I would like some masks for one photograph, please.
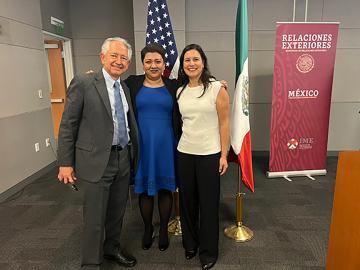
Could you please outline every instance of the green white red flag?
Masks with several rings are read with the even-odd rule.
[[[247,0],[239,0],[238,5],[236,23],[236,75],[237,81],[233,99],[231,119],[232,119],[231,126],[231,143],[232,149],[237,157],[237,161],[241,169],[241,174],[242,180],[246,187],[254,193],[254,184],[252,162],[251,141],[249,115],[249,88],[248,65],[248,27],[247,4]]]

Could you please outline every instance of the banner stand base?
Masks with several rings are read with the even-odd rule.
[[[326,175],[327,172],[326,169],[321,169],[323,170],[312,170],[294,171],[275,172],[269,172],[269,170],[266,174],[268,179],[269,178],[278,178],[282,177],[289,181],[292,181],[289,177],[295,176],[293,177],[300,176],[305,176],[312,180],[315,180],[315,178],[311,176],[320,175]]]

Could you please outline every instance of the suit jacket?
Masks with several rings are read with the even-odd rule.
[[[179,86],[178,82],[174,79],[170,79],[162,77],[164,83],[167,89],[171,95],[173,99],[173,110],[172,119],[174,134],[176,139],[179,140],[181,136],[182,131],[181,130],[181,118],[177,101],[176,96],[176,92]],[[145,79],[145,75],[132,75],[125,79],[124,81],[129,88],[134,109],[135,115],[137,115],[136,101],[136,97],[140,90],[143,85]]]
[[[67,92],[67,97],[65,107],[60,126],[58,145],[58,158],[59,166],[72,166],[75,170],[76,176],[81,179],[92,182],[98,182],[103,175],[109,159],[113,138],[114,129],[110,103],[104,77],[101,70],[95,73],[76,76],[71,82]],[[138,143],[138,131],[130,95],[129,90],[125,84],[121,82],[129,107],[127,117],[130,130],[130,149],[131,165],[132,171],[136,171],[139,150]]]

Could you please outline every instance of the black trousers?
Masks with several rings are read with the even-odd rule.
[[[186,250],[194,250],[199,249],[199,256],[201,263],[207,263],[216,261],[218,257],[219,225],[219,208],[220,186],[219,161],[220,153],[209,155],[194,155],[178,152],[178,169],[180,204],[180,210],[183,245]]]
[[[111,150],[110,157],[107,166],[103,175],[99,182],[92,182],[82,181],[82,187],[84,190],[83,215],[84,226],[82,244],[82,265],[98,265],[102,263],[104,254],[113,254],[117,253],[120,243],[120,235],[124,213],[125,213],[128,196],[128,190],[130,179],[130,167],[129,152],[127,147],[120,151],[116,150]]]

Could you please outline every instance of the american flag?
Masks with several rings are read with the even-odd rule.
[[[148,3],[147,28],[146,31],[146,44],[157,43],[165,49],[166,65],[164,73],[164,77],[177,78],[178,64],[178,54],[169,14],[167,5],[166,0],[149,0]]]

